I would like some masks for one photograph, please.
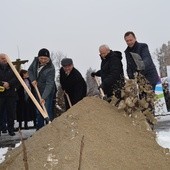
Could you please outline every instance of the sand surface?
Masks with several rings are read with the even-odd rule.
[[[38,131],[31,137],[25,141],[26,150],[25,154],[23,154],[24,150],[22,145],[19,147],[9,152],[6,158],[6,161],[0,165],[0,170],[24,170],[26,165],[28,166],[30,170],[41,170],[45,169],[52,170],[120,170],[118,169],[133,170],[138,169],[145,170],[149,169],[160,170],[170,170],[170,157],[169,150],[163,148],[158,145],[155,139],[155,135],[153,131],[150,131],[144,117],[141,113],[137,113],[130,117],[107,102],[95,97],[86,97],[81,101],[59,117],[55,119],[52,123],[47,125]],[[27,159],[24,166],[23,155],[28,158]]]

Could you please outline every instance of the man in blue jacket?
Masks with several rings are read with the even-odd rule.
[[[159,77],[157,71],[150,54],[148,47],[148,45],[144,43],[141,43],[137,42],[135,34],[132,32],[130,31],[125,33],[124,38],[128,46],[125,51],[126,58],[127,64],[127,72],[129,79],[133,79],[134,77],[134,73],[137,72],[137,66],[131,54],[131,52],[133,53],[137,53],[141,58],[144,64],[145,69],[140,72],[149,82],[152,87],[153,90],[155,90],[155,87],[156,85],[159,81]]]
[[[52,121],[53,117],[53,113],[52,108],[53,99],[55,88],[55,69],[53,64],[50,58],[50,54],[48,50],[44,48],[38,52],[38,57],[35,57],[34,61],[33,61],[28,70],[30,81],[31,79],[32,84],[34,87],[37,86],[40,92],[42,98],[40,102],[41,104],[45,104],[45,106],[49,115],[50,120]],[[41,115],[39,111],[37,111],[37,130],[44,126],[45,123],[44,120],[43,116]]]

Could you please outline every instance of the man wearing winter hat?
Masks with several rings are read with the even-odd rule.
[[[48,50],[44,48],[38,52],[38,57],[35,57],[34,61],[33,61],[28,70],[30,81],[31,79],[32,84],[34,87],[37,86],[40,92],[42,98],[40,102],[41,104],[45,104],[50,120],[52,121],[53,117],[52,106],[53,99],[55,88],[55,69],[53,64],[50,58],[50,54]],[[45,122],[43,117],[37,109],[37,130],[44,126]]]
[[[61,64],[62,66],[60,70],[60,83],[62,88],[65,93],[64,98],[65,98],[65,102],[66,110],[70,108],[70,107],[78,102],[83,99],[86,95],[87,90],[87,86],[86,83],[81,74],[76,68],[74,68],[73,62],[71,58],[64,58],[63,60],[62,58]]]

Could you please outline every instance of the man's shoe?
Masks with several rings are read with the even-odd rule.
[[[7,133],[7,130],[2,130],[2,133]]]
[[[26,125],[25,124],[24,129],[28,129],[30,128]]]
[[[15,136],[15,133],[13,132],[9,132],[10,137],[11,136]]]

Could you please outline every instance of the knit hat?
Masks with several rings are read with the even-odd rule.
[[[44,48],[42,49],[38,52],[38,57],[43,56],[49,57],[50,59],[50,54],[48,50]]]
[[[63,58],[61,62],[62,67],[63,66],[72,65],[73,63],[72,59],[70,58]]]

